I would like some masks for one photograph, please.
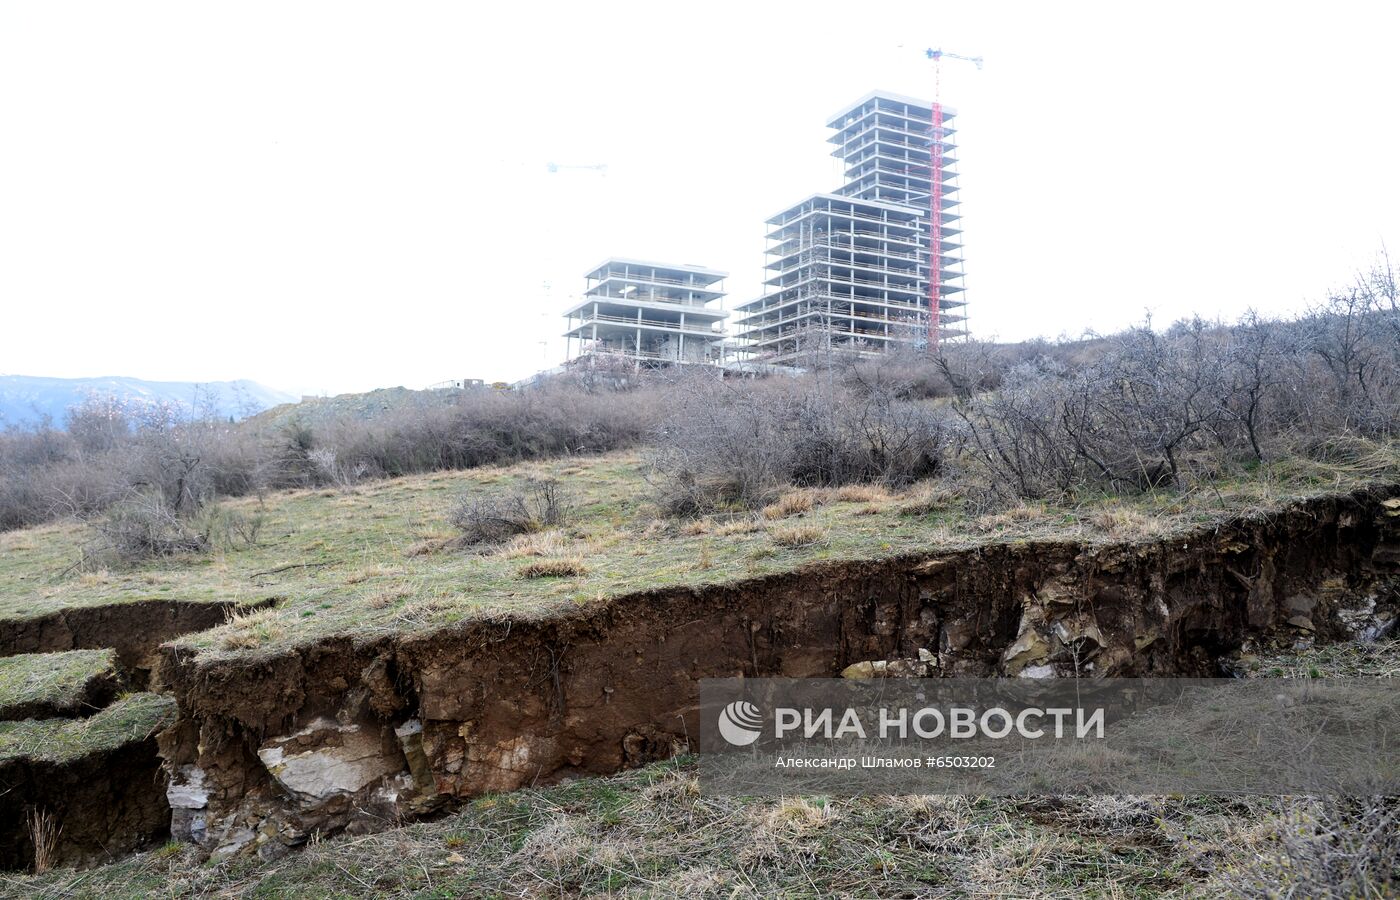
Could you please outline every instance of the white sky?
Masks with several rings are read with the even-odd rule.
[[[335,392],[466,377],[515,379],[563,358],[562,311],[582,288],[582,273],[608,254],[699,264],[731,271],[729,305],[761,292],[764,218],[842,179],[823,126],[828,116],[875,87],[927,98],[933,74],[921,51],[931,45],[986,58],[985,70],[945,62],[943,101],[958,108],[969,310],[975,333],[1007,339],[1119,328],[1151,309],[1161,324],[1191,312],[1229,316],[1247,308],[1294,310],[1400,239],[1398,4],[808,2],[572,3],[63,3],[11,0],[0,6],[0,373],[64,376],[116,374],[171,380],[252,379],[293,392]],[[547,164],[608,166],[605,176],[583,169],[547,172]]]

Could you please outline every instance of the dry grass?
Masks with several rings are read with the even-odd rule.
[[[18,897],[274,896],[731,897],[1174,897],[1227,895],[1221,874],[1247,866],[1265,845],[1293,825],[1284,802],[1272,798],[1122,797],[1018,799],[932,796],[843,799],[813,797],[764,800],[702,794],[692,760],[681,759],[601,778],[477,799],[451,815],[378,833],[321,839],[284,858],[205,866],[193,852],[154,851],[88,872],[57,871],[45,876],[0,875],[0,894]]]
[[[29,812],[25,822],[26,828],[34,848],[34,873],[41,875],[52,870],[57,858],[57,844],[62,828],[49,811],[33,808]]]
[[[453,545],[454,539],[449,536],[436,535],[423,538],[409,545],[404,551],[403,556],[412,559],[432,555],[447,549]]]
[[[534,533],[518,535],[511,539],[498,551],[498,555],[508,559],[539,557],[555,557],[564,555],[569,540],[562,531],[555,529]]]
[[[866,484],[852,484],[843,486],[835,490],[832,496],[838,502],[881,504],[888,502],[893,498],[890,492],[882,486]]]
[[[177,711],[174,697],[149,693],[135,693],[121,696],[110,705],[86,718],[30,719],[0,722],[0,764],[16,759],[61,764],[98,752],[109,752],[128,743],[142,741],[173,723]]]
[[[107,569],[104,568],[94,571],[83,572],[79,577],[79,582],[85,586],[99,586],[107,584],[112,580],[111,572]]]
[[[1154,536],[1162,532],[1162,524],[1159,519],[1149,516],[1140,511],[1129,507],[1112,506],[1099,509],[1090,514],[1089,521],[1094,527],[1117,539],[1136,539]]]
[[[838,820],[837,807],[830,803],[805,797],[779,799],[774,805],[757,809],[755,817],[760,827],[764,829],[802,833]]]
[[[913,487],[901,496],[899,506],[899,514],[909,516],[923,516],[946,511],[955,506],[960,499],[957,493],[945,485],[937,483],[921,483]]]
[[[1003,797],[911,796],[840,798],[812,796],[759,799],[702,792],[693,759],[680,758],[605,778],[581,778],[568,783],[480,798],[441,818],[369,834],[318,839],[286,857],[207,866],[193,850],[169,846],[89,871],[56,870],[44,876],[0,874],[0,896],[24,897],[368,896],[878,897],[883,896],[1030,897],[1393,897],[1400,885],[1400,808],[1393,799],[1173,796]],[[1365,672],[1397,673],[1400,641],[1385,645],[1336,645],[1333,656],[1361,654]],[[1314,677],[1312,665],[1328,665],[1326,674],[1352,674],[1351,667],[1333,668],[1311,650],[1283,667]]]
[[[780,496],[778,500],[762,509],[762,516],[766,519],[772,521],[810,512],[818,505],[821,498],[818,492],[808,489],[790,491]]]
[[[401,576],[404,570],[400,567],[378,563],[348,574],[343,578],[346,584],[358,584],[376,578]]]
[[[823,542],[827,535],[826,529],[816,525],[794,525],[796,526],[775,527],[769,529],[769,536],[771,541],[778,546],[791,549],[804,547]]]
[[[375,592],[368,597],[365,602],[371,609],[385,609],[413,596],[413,590],[403,587],[394,587]]]
[[[795,492],[813,507],[799,518],[771,521],[759,515],[711,516],[691,534],[680,534],[681,522],[656,519],[655,491],[647,481],[645,463],[637,454],[614,454],[569,462],[583,472],[568,486],[577,503],[566,547],[519,544],[520,550],[550,555],[512,559],[490,549],[466,550],[444,529],[454,500],[463,493],[509,492],[530,470],[509,468],[412,476],[380,483],[353,500],[373,504],[372,513],[328,503],[313,491],[269,495],[258,508],[267,516],[266,532],[277,539],[196,559],[163,557],[135,570],[113,570],[105,584],[56,577],[76,559],[86,532],[79,524],[0,534],[0,617],[26,618],[65,608],[98,606],[164,596],[195,602],[284,598],[277,608],[283,636],[273,644],[245,630],[224,644],[225,628],[177,638],[178,645],[213,655],[285,647],[333,636],[416,632],[450,625],[467,617],[543,613],[658,588],[689,587],[779,573],[814,561],[872,560],[917,553],[938,553],[1004,540],[1106,540],[1087,518],[1095,506],[1122,506],[1162,522],[1163,534],[1197,530],[1236,515],[1397,478],[1400,463],[1329,465],[1284,460],[1240,472],[1206,490],[1155,492],[1092,505],[1046,505],[1047,515],[1033,520],[1011,512],[1005,530],[982,531],[972,523],[989,505],[980,486],[945,480],[925,482],[885,503],[833,502],[837,491]],[[578,555],[588,562],[589,574],[571,579],[521,580],[518,567],[529,560]],[[766,532],[782,525],[811,525],[826,530],[823,541],[784,550]],[[412,591],[408,602],[383,613],[395,590]],[[701,543],[709,543],[709,556],[697,567]],[[913,509],[928,515],[900,515]]]
[[[681,534],[687,536],[697,536],[709,534],[714,530],[715,524],[712,519],[707,517],[691,520],[684,523],[679,530]]]
[[[588,574],[588,569],[580,558],[576,557],[560,558],[539,558],[523,566],[519,571],[520,577],[526,579],[561,577],[578,577]]]
[[[971,524],[972,530],[984,533],[1012,529],[1031,523],[1039,523],[1047,518],[1047,510],[1041,504],[1028,504],[1011,508],[999,513],[979,517]]]
[[[716,536],[725,536],[749,534],[759,531],[764,527],[761,520],[749,517],[731,520],[716,526],[713,532]]]
[[[264,609],[249,611],[232,611],[227,617],[228,630],[223,633],[221,639],[221,647],[228,650],[241,650],[254,649],[277,640],[284,636],[286,629],[282,622],[278,620],[276,607],[269,607]]]

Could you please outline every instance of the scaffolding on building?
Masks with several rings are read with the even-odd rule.
[[[833,193],[815,194],[769,219],[766,294],[737,307],[739,359],[752,363],[804,366],[815,353],[869,355],[900,347],[926,347],[962,335],[962,265],[957,193],[953,109],[877,90],[832,118],[834,155],[844,160],[846,183]]]

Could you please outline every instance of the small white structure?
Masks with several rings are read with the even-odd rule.
[[[721,362],[725,311],[711,306],[725,296],[721,283],[728,273],[692,265],[668,265],[612,256],[586,274],[585,298],[567,311],[568,358],[599,357],[627,360],[639,365],[714,364]]]

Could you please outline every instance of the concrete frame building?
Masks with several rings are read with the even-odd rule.
[[[566,312],[569,359],[587,357],[629,360],[638,365],[716,364],[722,361],[723,323],[730,313],[709,305],[723,298],[722,282],[728,273],[691,265],[668,265],[612,256],[587,273],[584,299]]]
[[[847,183],[832,193],[816,193],[769,219],[766,293],[737,307],[737,348],[743,361],[780,365],[810,365],[822,355],[840,351],[865,355],[883,352],[897,344],[919,346],[964,334],[961,294],[962,264],[955,164],[954,110],[941,106],[941,126],[936,128],[933,103],[875,90],[831,118],[833,156],[843,159]],[[930,279],[934,207],[938,208],[936,289]],[[933,190],[935,169],[939,173],[938,190]]]

